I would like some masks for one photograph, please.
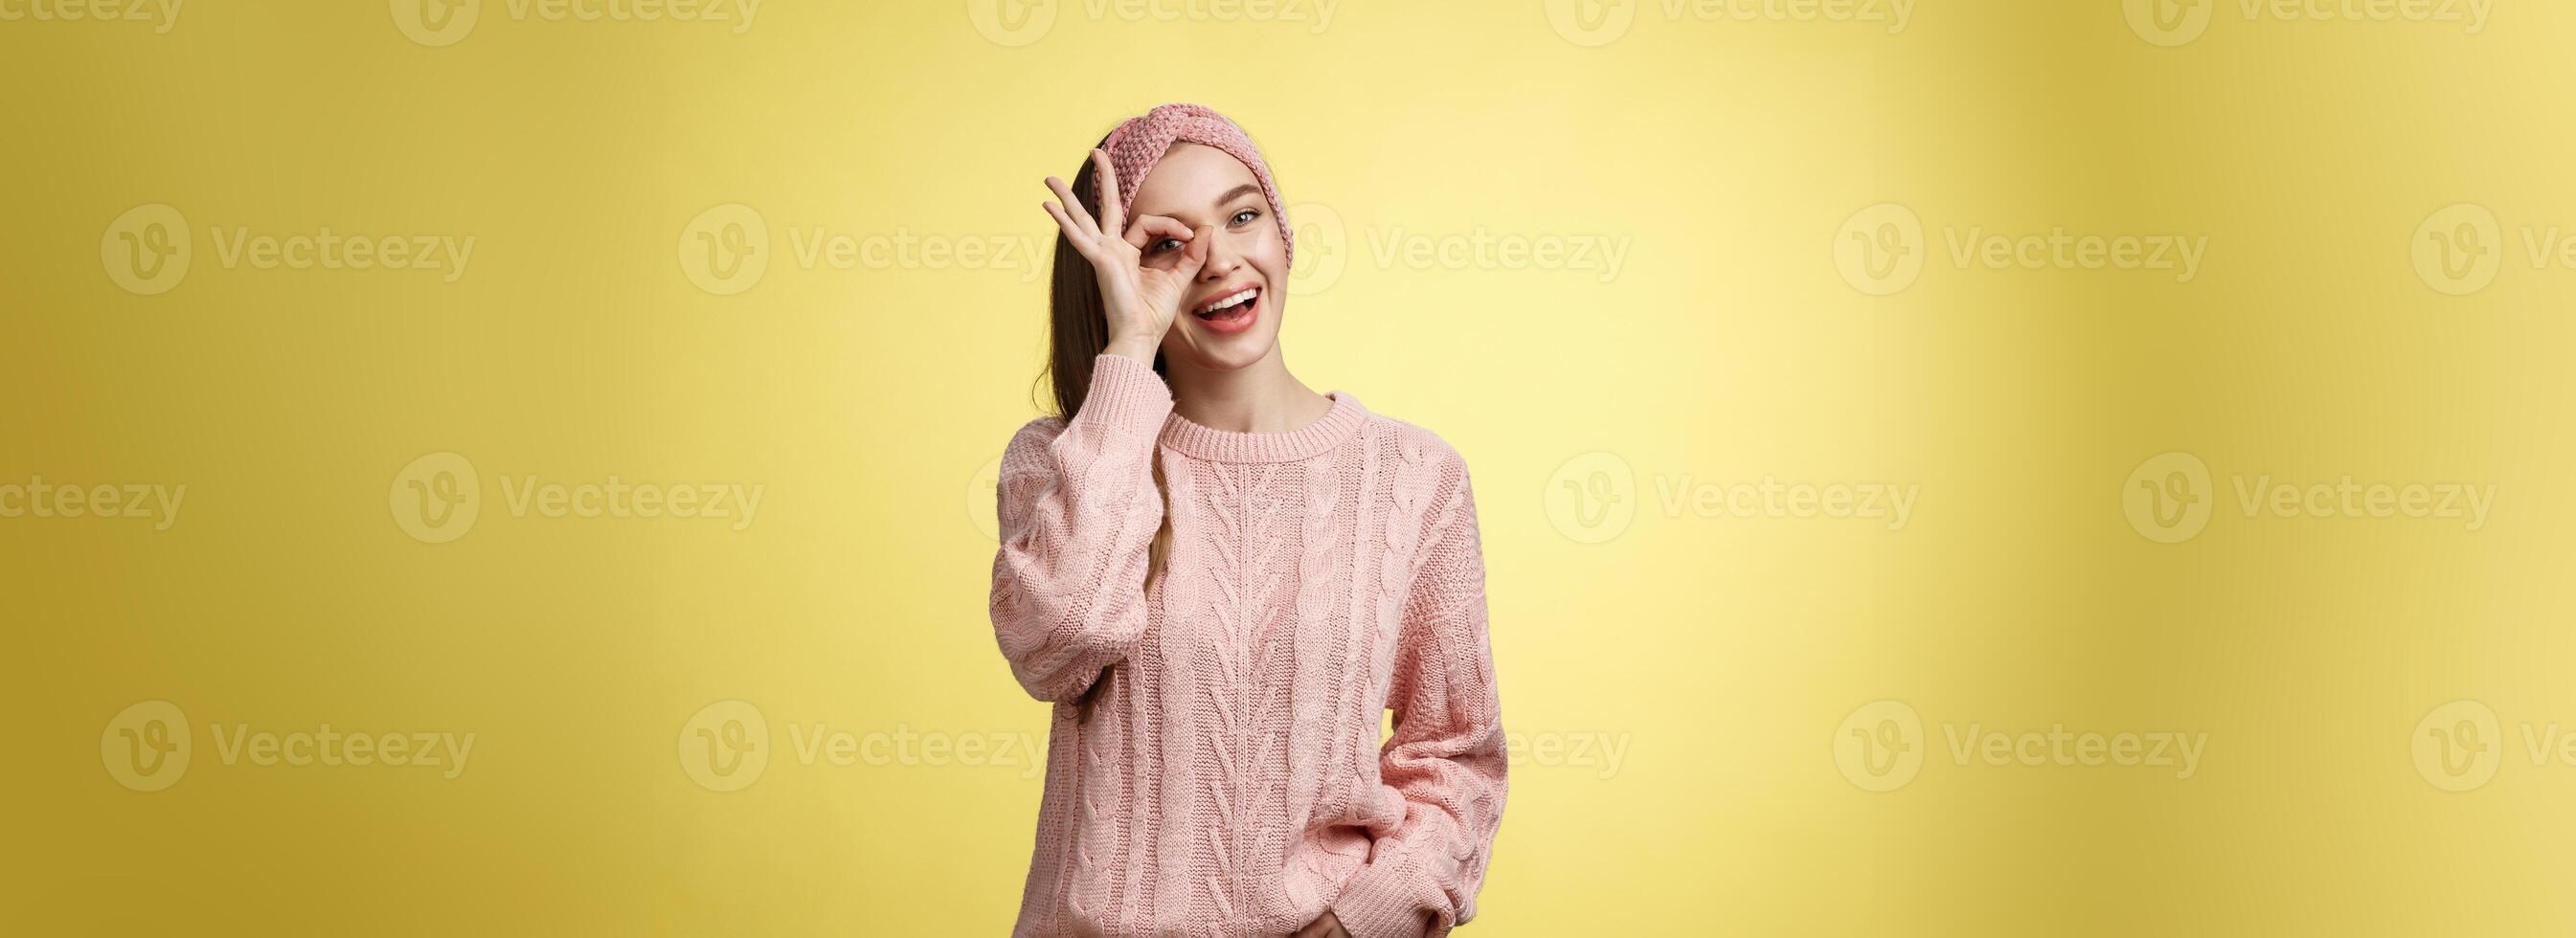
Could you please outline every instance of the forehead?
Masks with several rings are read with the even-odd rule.
[[[1248,167],[1225,152],[1213,147],[1183,141],[1175,143],[1153,167],[1137,189],[1130,212],[1171,215],[1183,212],[1218,209],[1216,200],[1243,185],[1259,186],[1257,179]]]

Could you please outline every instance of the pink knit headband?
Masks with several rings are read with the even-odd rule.
[[[1123,215],[1128,213],[1136,191],[1152,168],[1177,140],[1213,146],[1232,156],[1251,170],[1263,189],[1281,233],[1285,258],[1293,265],[1293,231],[1266,163],[1247,134],[1237,125],[1214,110],[1196,104],[1170,103],[1128,120],[1112,131],[1103,145],[1118,176],[1119,188],[1117,195]]]

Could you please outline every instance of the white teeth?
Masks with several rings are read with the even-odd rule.
[[[1212,313],[1230,306],[1250,300],[1257,294],[1257,288],[1247,288],[1237,293],[1226,297],[1202,308],[1201,313]]]

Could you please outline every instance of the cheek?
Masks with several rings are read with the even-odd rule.
[[[1289,273],[1286,246],[1275,225],[1265,225],[1255,237],[1245,255],[1269,280],[1284,283]]]

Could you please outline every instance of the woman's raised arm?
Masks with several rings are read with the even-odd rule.
[[[1000,647],[1021,685],[1036,699],[1068,703],[1079,698],[1106,667],[1124,658],[1145,636],[1147,619],[1144,585],[1151,543],[1163,522],[1165,507],[1152,478],[1156,439],[1173,403],[1168,387],[1146,362],[1108,352],[1095,357],[1090,389],[1072,419],[1042,418],[1025,425],[1007,445],[998,477],[999,547],[993,570],[990,613]]]

